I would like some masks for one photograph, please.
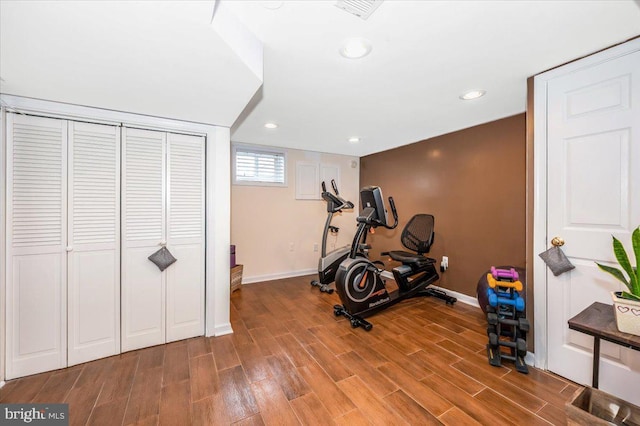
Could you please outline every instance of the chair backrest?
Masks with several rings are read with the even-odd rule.
[[[428,253],[434,238],[434,216],[429,214],[417,214],[411,218],[405,227],[401,235],[401,243],[408,249],[416,252],[420,254]]]

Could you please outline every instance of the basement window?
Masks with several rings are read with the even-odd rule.
[[[233,179],[233,184],[243,185],[272,186],[287,187],[286,170],[286,151],[274,148],[249,146],[233,145],[233,163],[232,167]]]

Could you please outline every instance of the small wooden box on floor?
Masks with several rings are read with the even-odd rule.
[[[640,407],[615,397],[598,389],[587,387],[576,391],[572,400],[566,404],[565,408],[568,425],[593,425],[632,424],[640,424]]]
[[[243,265],[237,265],[233,267],[232,266],[231,271],[230,288],[231,292],[236,291],[234,290],[240,289],[242,281]]]

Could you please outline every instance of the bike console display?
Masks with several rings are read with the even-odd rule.
[[[362,210],[361,216],[364,220],[374,222],[378,225],[386,226],[388,222],[387,212],[384,205],[384,200],[381,189],[376,186],[367,186],[369,187],[362,188],[360,193]]]

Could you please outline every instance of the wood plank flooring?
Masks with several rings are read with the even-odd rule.
[[[247,285],[231,294],[231,317],[234,334],[212,338],[201,337],[131,352],[65,369],[10,381],[0,391],[0,403],[29,402],[69,403],[70,425],[296,425],[300,424],[373,425],[419,424],[474,425],[480,424],[565,425],[564,405],[579,386],[553,375],[533,368],[528,375],[517,373],[507,361],[501,368],[489,366],[485,352],[486,322],[481,310],[459,303],[452,307],[439,300],[422,298],[405,301],[370,318],[374,326],[370,332],[352,328],[343,317],[334,318],[332,306],[340,301],[336,294],[327,295],[310,286],[308,276]]]

